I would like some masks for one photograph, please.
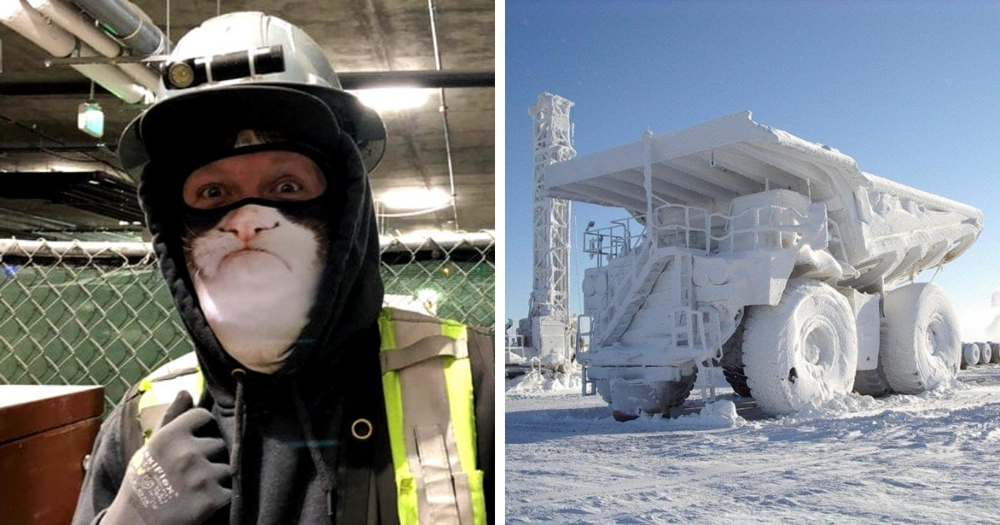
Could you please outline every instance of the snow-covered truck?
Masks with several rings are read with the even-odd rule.
[[[766,413],[785,414],[854,390],[863,394],[916,393],[931,389],[957,374],[962,356],[957,316],[940,285],[915,281],[920,272],[941,267],[967,250],[983,229],[983,214],[976,208],[862,172],[852,158],[833,149],[754,122],[748,111],[661,136],[646,132],[641,141],[553,164],[544,173],[548,196],[626,209],[631,217],[598,229],[591,224],[584,233],[584,250],[597,260],[583,280],[584,314],[590,318],[589,350],[575,357],[583,365],[584,393],[598,393],[610,404],[617,419],[625,421],[642,413],[662,413],[685,402],[699,372],[720,365],[737,394],[753,397]]]

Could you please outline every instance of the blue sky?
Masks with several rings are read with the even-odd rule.
[[[579,156],[639,140],[646,128],[658,135],[749,109],[756,121],[835,148],[855,159],[861,170],[978,207],[985,212],[986,229],[970,251],[944,268],[934,281],[945,287],[963,318],[963,339],[975,341],[1000,310],[991,307],[991,295],[1000,282],[1000,2],[681,2],[541,1],[507,0],[505,11],[505,317],[516,319],[526,316],[531,284],[532,170],[531,119],[526,111],[544,90],[574,101],[570,119],[575,125],[575,147]],[[627,214],[588,205],[573,205],[572,309],[580,312],[579,289],[583,269],[592,263],[577,252],[583,226],[593,219],[600,225]]]

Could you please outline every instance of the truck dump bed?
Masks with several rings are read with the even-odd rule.
[[[708,213],[730,214],[733,199],[780,188],[794,191],[826,206],[833,235],[840,249],[836,258],[858,270],[854,276],[840,284],[860,289],[894,284],[956,257],[972,244],[982,230],[983,214],[973,207],[861,172],[852,158],[833,149],[754,122],[750,112],[744,112],[679,131],[654,137],[647,133],[643,140],[549,166],[544,177],[548,196],[622,208],[640,220],[664,203],[702,208]]]

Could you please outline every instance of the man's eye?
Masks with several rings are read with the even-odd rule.
[[[277,193],[293,193],[298,192],[302,190],[302,186],[295,182],[290,181],[286,181],[281,183],[277,186]]]
[[[204,187],[199,190],[198,195],[199,198],[208,199],[213,199],[211,200],[222,198],[224,193],[222,187],[218,185],[210,185]]]

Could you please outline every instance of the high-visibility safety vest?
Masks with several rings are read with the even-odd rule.
[[[383,308],[378,320],[381,338],[380,359],[392,458],[394,466],[399,520],[401,524],[441,524],[482,525],[486,522],[483,474],[476,466],[476,431],[472,373],[469,361],[467,327],[462,324],[396,309]],[[142,380],[139,385],[138,417],[144,438],[148,439],[179,391],[186,389],[196,401],[205,389],[204,377],[198,368],[195,354],[191,353],[161,367]]]

